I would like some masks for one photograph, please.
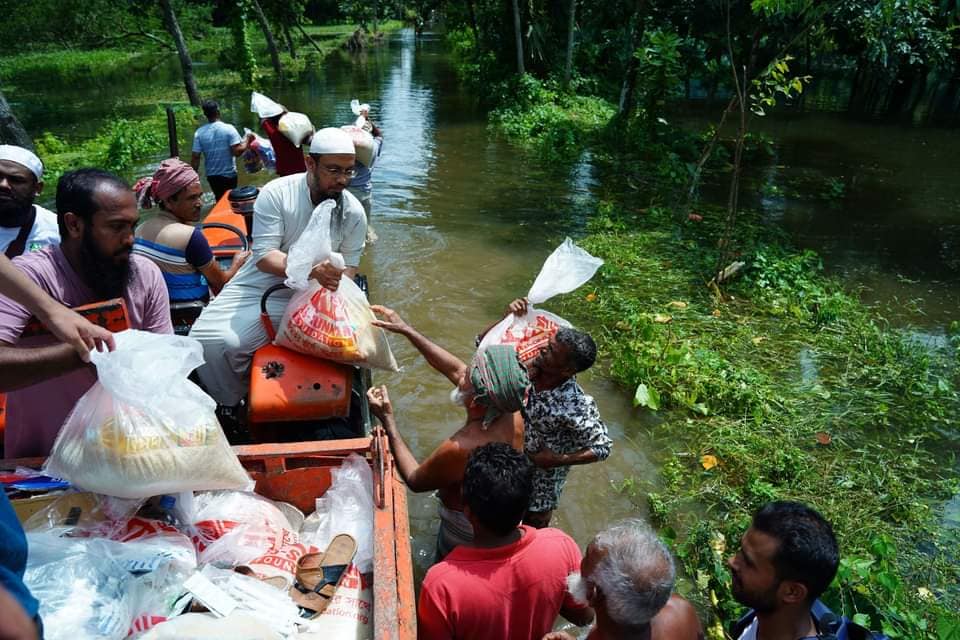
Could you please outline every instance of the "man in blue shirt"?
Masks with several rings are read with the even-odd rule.
[[[238,179],[235,159],[246,150],[247,144],[233,125],[222,122],[218,102],[211,100],[205,100],[202,105],[202,109],[209,122],[196,130],[192,150],[191,164],[195,170],[199,170],[201,154],[205,157],[206,178],[218,201],[225,192],[236,187],[238,183]]]
[[[0,638],[13,638],[19,640],[35,639],[39,637],[40,622],[38,617],[39,603],[32,595],[23,581],[27,558],[27,542],[21,525],[6,495],[0,496]]]

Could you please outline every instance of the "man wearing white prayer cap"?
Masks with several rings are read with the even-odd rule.
[[[11,259],[28,251],[32,251],[60,241],[56,214],[33,203],[35,198],[43,189],[43,164],[35,154],[24,148],[12,145],[0,145],[0,250]]]
[[[327,289],[336,290],[343,274],[352,278],[356,275],[365,243],[367,221],[361,203],[345,189],[354,173],[355,151],[351,136],[338,128],[324,128],[313,134],[306,163],[306,172],[277,178],[263,187],[254,205],[252,256],[212,302],[206,307],[191,329],[190,335],[203,343],[205,364],[197,370],[200,380],[210,395],[223,407],[235,407],[248,392],[249,370],[253,352],[270,341],[260,321],[260,299],[265,289],[284,282],[287,251],[300,236],[318,205],[329,198],[337,202],[330,223],[332,250],[343,255],[346,270],[339,269],[326,260],[314,266],[311,276]],[[268,310],[277,327],[292,291],[284,291],[270,296]]]

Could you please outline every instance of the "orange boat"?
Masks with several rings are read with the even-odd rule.
[[[258,352],[262,358],[281,360],[288,374],[284,379],[271,375],[267,366],[254,367],[250,387],[257,390],[257,398],[251,398],[251,420],[258,411],[264,415],[264,422],[250,425],[259,443],[233,447],[239,458],[256,483],[255,492],[269,499],[291,503],[306,514],[313,512],[316,498],[322,496],[331,485],[331,470],[338,467],[351,452],[363,456],[371,466],[374,479],[374,550],[373,607],[374,639],[414,640],[416,636],[415,602],[406,489],[396,472],[394,460],[382,429],[372,429],[363,393],[369,385],[369,372],[306,357],[269,344]],[[229,261],[236,251],[245,247],[246,220],[232,211],[227,193],[206,217],[204,230],[215,256]],[[305,418],[329,422],[331,417],[349,420],[349,432],[361,437],[277,443],[264,441],[292,435],[298,423]],[[293,393],[290,380],[308,374],[313,382],[321,372],[340,383],[349,396],[338,400],[338,407],[346,400],[346,415],[330,414],[330,399],[319,393]],[[128,328],[124,303],[118,299],[77,308],[79,312],[92,321],[116,332]],[[0,470],[11,470],[19,466],[40,468],[43,458],[13,460],[0,460]],[[40,332],[46,330],[38,323],[32,323],[25,332]],[[0,430],[3,423],[3,407],[0,403]],[[326,386],[314,382],[310,389]],[[337,433],[327,423],[328,434]],[[313,415],[303,414],[313,407]]]

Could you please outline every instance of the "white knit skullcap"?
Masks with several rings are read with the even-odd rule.
[[[333,127],[329,127],[318,130],[314,133],[309,150],[310,155],[341,154],[355,155],[355,149],[352,137],[347,133],[339,128]]]
[[[27,149],[18,146],[10,145],[0,145],[0,160],[7,160],[22,165],[31,171],[39,181],[42,177],[43,171],[43,165],[40,159],[33,153]]]

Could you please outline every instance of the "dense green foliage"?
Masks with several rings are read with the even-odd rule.
[[[770,499],[796,499],[816,506],[834,523],[842,542],[843,564],[827,599],[831,606],[892,637],[945,640],[960,635],[957,532],[942,526],[943,504],[959,490],[955,472],[960,406],[956,334],[947,350],[934,350],[888,324],[883,309],[866,308],[837,281],[824,275],[818,255],[793,250],[785,237],[736,204],[741,170],[765,162],[770,141],[749,132],[751,119],[801,101],[810,83],[825,75],[844,75],[852,84],[847,105],[853,110],[917,115],[917,109],[956,113],[960,101],[956,62],[958,5],[928,1],[866,0],[852,3],[795,1],[578,3],[575,62],[570,87],[562,87],[567,2],[521,2],[526,75],[517,74],[510,4],[477,0],[446,10],[453,25],[447,37],[464,81],[493,106],[490,126],[540,158],[565,164],[587,152],[605,173],[609,200],[603,203],[581,245],[607,261],[586,295],[565,301],[560,311],[589,328],[598,339],[611,375],[627,389],[640,409],[660,412],[664,418],[653,435],[669,453],[662,462],[660,483],[648,487],[629,477],[614,488],[635,498],[672,542],[688,576],[684,589],[709,617],[711,638],[724,638],[723,628],[743,612],[731,596],[726,562],[755,509]],[[732,101],[716,111],[727,123],[696,136],[673,125],[677,98],[696,95]],[[731,184],[731,206],[722,211],[698,200],[702,176]],[[835,202],[843,197],[845,184],[834,178],[816,186],[817,198]],[[747,265],[731,283],[706,286],[733,258]],[[760,191],[774,196],[791,186],[764,181]],[[738,104],[731,65],[736,67],[743,105]]]

